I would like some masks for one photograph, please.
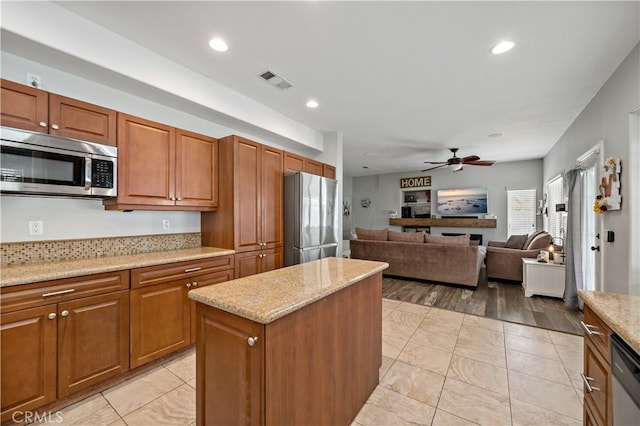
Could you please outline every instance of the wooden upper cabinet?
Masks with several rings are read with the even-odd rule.
[[[187,206],[216,207],[218,202],[218,166],[217,162],[218,154],[218,147],[216,139],[178,129],[176,135],[176,205]]]
[[[235,249],[244,251],[251,250],[259,250],[261,246],[261,187],[260,172],[261,144],[237,137],[234,144],[236,154],[234,159],[235,167],[234,185],[235,213],[236,217],[234,225],[235,229]]]
[[[260,210],[261,214],[261,234],[262,248],[273,248],[283,245],[284,241],[283,218],[283,188],[282,151],[266,146],[261,146],[261,206]]]
[[[159,123],[125,114],[118,113],[118,198],[104,200],[105,209],[160,210],[192,210],[201,211],[214,210],[218,202],[218,146],[217,139],[178,129]]]
[[[117,201],[124,204],[170,206],[175,205],[175,129],[165,125],[125,114],[118,114],[118,147],[119,151],[118,178],[118,190]]]
[[[2,79],[0,82],[1,91],[0,102],[2,106],[0,114],[0,125],[5,126],[40,132],[47,132],[48,120],[48,92],[28,86],[16,83],[8,80]]]
[[[328,178],[335,179],[336,177],[336,168],[333,166],[327,164],[323,164],[323,176]]]
[[[314,174],[316,175],[323,176],[323,163],[307,158],[305,158],[305,167],[304,171],[308,173]]]
[[[1,120],[1,125],[32,131],[47,133],[58,136],[68,137],[86,141],[116,146],[116,111],[89,103],[66,97],[3,79],[1,83],[1,101],[2,105]]]
[[[116,111],[70,98],[50,93],[49,96],[49,118],[50,122],[49,133],[55,135],[68,137],[107,145],[116,146]]]
[[[300,171],[305,171],[304,165],[305,163],[305,158],[301,156],[288,152],[283,152],[284,164],[284,173]]]

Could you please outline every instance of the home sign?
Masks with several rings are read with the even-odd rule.
[[[431,176],[423,176],[419,177],[400,178],[400,188],[411,188],[420,187],[431,186]]]

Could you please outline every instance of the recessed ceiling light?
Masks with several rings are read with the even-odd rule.
[[[220,52],[224,52],[228,50],[228,46],[225,41],[219,38],[215,38],[209,41],[209,46],[214,50]]]
[[[488,135],[488,138],[498,138],[503,136],[503,134],[501,133],[493,133]]]
[[[510,41],[503,41],[498,44],[491,49],[491,53],[496,55],[504,53],[510,50],[514,47],[514,43]]]
[[[312,99],[312,100],[307,101],[306,106],[309,108],[316,108],[320,105],[319,104],[317,101]]]

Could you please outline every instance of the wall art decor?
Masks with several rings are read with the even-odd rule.
[[[604,162],[602,173],[602,179],[599,188],[599,192],[594,203],[594,211],[597,213],[603,213],[607,211],[620,210],[621,206],[621,196],[620,192],[621,188],[621,182],[620,178],[621,170],[621,162],[619,158],[610,157]]]

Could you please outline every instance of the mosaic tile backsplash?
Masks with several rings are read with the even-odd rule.
[[[196,248],[201,246],[201,233],[168,234],[156,235],[67,240],[7,243],[0,244],[1,264],[17,264],[72,259],[80,259],[96,257],[122,255],[181,249]]]

